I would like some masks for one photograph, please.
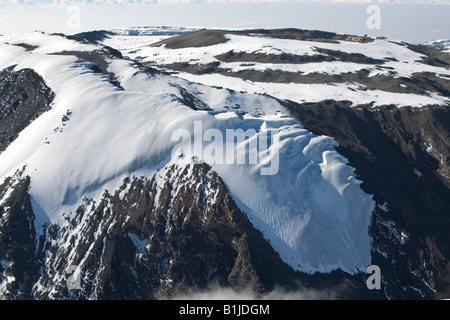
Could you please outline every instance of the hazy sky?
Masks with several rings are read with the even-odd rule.
[[[42,0],[37,4],[13,4],[8,0],[0,0],[0,34],[23,32],[37,30],[48,32],[60,32],[71,34],[83,31],[132,26],[155,26],[160,25],[235,28],[279,28],[290,27],[331,31],[342,33],[380,35],[396,39],[419,43],[436,39],[450,39],[450,0],[434,0],[435,4],[415,4],[419,2],[425,2],[429,0],[387,0],[377,1],[355,0],[316,0],[306,1],[290,0],[286,1],[278,0],[150,0],[143,4],[144,0],[102,0],[103,3],[89,3],[98,1],[66,1],[55,5],[52,1]],[[134,4],[128,3],[116,4],[119,2],[139,2]]]

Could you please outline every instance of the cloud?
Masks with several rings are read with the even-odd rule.
[[[332,291],[323,291],[312,289],[304,289],[292,291],[281,288],[276,288],[269,292],[260,294],[248,288],[239,290],[212,285],[208,288],[203,290],[195,289],[188,289],[181,292],[170,298],[173,300],[334,300],[338,298],[336,292]]]

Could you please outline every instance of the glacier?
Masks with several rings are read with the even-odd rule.
[[[224,181],[237,204],[270,243],[284,261],[294,269],[308,273],[322,272],[326,273],[339,269],[351,274],[365,270],[371,261],[368,228],[375,203],[370,195],[361,190],[360,181],[346,159],[335,150],[338,143],[329,137],[315,135],[307,130],[275,99],[261,94],[240,92],[204,85],[162,73],[150,75],[137,69],[132,60],[122,59],[108,59],[109,69],[119,80],[123,90],[111,84],[106,76],[92,71],[89,63],[74,56],[57,54],[65,50],[88,51],[99,49],[98,45],[78,43],[58,35],[34,33],[0,36],[0,70],[14,65],[16,70],[31,68],[38,73],[55,94],[52,108],[30,124],[0,156],[0,174],[1,180],[11,175],[19,168],[26,166],[25,173],[31,177],[30,191],[38,229],[48,222],[65,224],[64,215],[74,213],[84,198],[100,199],[105,189],[114,190],[121,184],[124,177],[137,176],[150,176],[159,170],[182,161],[171,153],[177,142],[170,138],[175,129],[184,129],[193,134],[195,121],[201,121],[204,130],[216,129],[223,133],[228,129],[253,129],[258,133],[271,128],[278,129],[279,147],[279,171],[273,175],[260,175],[260,164],[221,164],[209,163]],[[194,110],[184,104],[179,87],[203,100],[211,110]],[[30,52],[16,44],[25,43],[38,47]],[[194,150],[188,157],[203,157]],[[246,148],[244,143],[237,148]]]

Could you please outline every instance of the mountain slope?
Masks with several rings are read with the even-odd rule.
[[[69,274],[68,267],[72,265],[80,266],[83,286],[76,294],[76,298],[105,299],[154,299],[173,295],[184,288],[206,288],[212,282],[237,288],[244,286],[252,288],[257,292],[266,286],[273,285],[274,279],[266,275],[273,268],[282,270],[287,268],[235,205],[221,179],[205,164],[195,164],[180,168],[172,166],[149,178],[135,178],[130,181],[126,179],[120,189],[111,194],[106,191],[100,203],[96,203],[91,199],[85,199],[85,205],[78,207],[76,216],[69,220],[69,224],[61,229],[56,225],[47,226],[46,252],[50,252],[43,262],[44,267],[33,295],[38,298],[67,298],[72,296],[67,291],[65,274]],[[255,263],[251,260],[264,260],[264,264]],[[72,245],[66,246],[68,240]]]
[[[278,286],[324,290],[345,298],[434,298],[448,295],[447,199],[448,187],[448,130],[449,78],[448,58],[442,51],[388,40],[303,30],[288,29],[239,32],[202,30],[170,38],[174,33],[153,35],[116,30],[69,36],[37,33],[1,36],[0,68],[9,73],[6,85],[13,88],[21,83],[20,74],[32,69],[38,76],[32,76],[26,90],[41,86],[42,98],[37,99],[36,117],[27,116],[27,100],[19,101],[18,118],[35,119],[25,128],[12,128],[7,135],[15,138],[0,155],[2,240],[0,293],[4,298],[88,298],[92,299],[161,298],[184,292],[190,288],[203,289],[213,284],[263,293]],[[372,263],[382,267],[383,290],[369,290],[365,285],[366,269]],[[71,290],[66,281],[74,270],[81,287]],[[11,97],[1,96],[3,105],[10,106]],[[20,239],[13,226],[21,221],[20,225]],[[10,251],[11,242],[23,251]]]

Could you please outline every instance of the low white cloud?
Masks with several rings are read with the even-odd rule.
[[[332,290],[327,291],[323,290],[309,289],[301,289],[293,291],[280,288],[276,288],[271,291],[263,293],[258,293],[250,289],[244,289],[238,290],[231,288],[226,288],[215,285],[213,285],[208,288],[203,290],[197,289],[189,289],[179,293],[170,298],[173,300],[334,300],[338,298],[336,292]]]

